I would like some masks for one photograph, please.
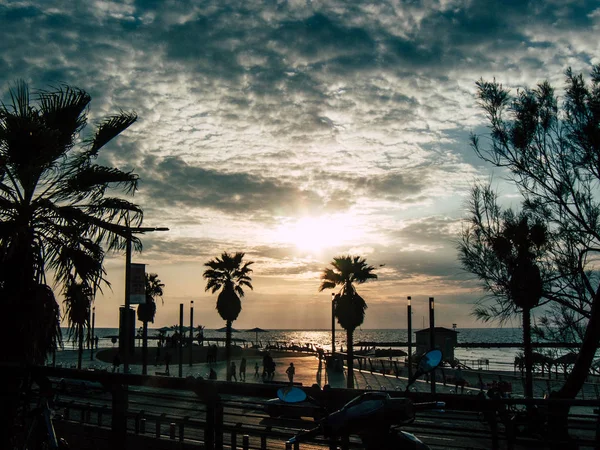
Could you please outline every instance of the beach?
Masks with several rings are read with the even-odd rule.
[[[273,381],[284,383],[288,381],[285,371],[290,363],[294,363],[295,369],[294,381],[306,386],[318,385],[322,387],[327,384],[340,388],[346,387],[346,369],[342,372],[327,369],[324,362],[313,353],[281,350],[268,350],[277,366]],[[507,386],[507,395],[522,397],[524,392],[523,379],[517,371],[480,370],[462,370],[465,386],[463,393],[467,395],[476,395],[481,389],[486,390],[495,381]],[[207,378],[211,368],[216,372],[217,380],[226,380],[225,347],[218,347],[217,361],[213,363],[206,362],[208,346],[194,346],[191,366],[189,362],[189,348],[182,348],[182,377],[189,376]],[[389,373],[383,374],[381,370],[359,370],[356,364],[354,371],[355,388],[365,389],[401,391],[405,389],[408,379],[406,370],[400,370],[399,376]],[[245,382],[240,379],[239,370],[236,375],[236,381],[250,383],[262,383],[262,360],[264,351],[260,349],[232,346],[232,360],[239,369],[242,357],[246,358],[247,364]],[[83,368],[112,371],[114,358],[118,351],[117,347],[95,350],[94,360],[90,360],[90,350],[84,350],[83,361]],[[541,398],[552,390],[559,389],[564,380],[561,374],[557,378],[553,372],[552,378],[538,376],[534,376],[534,396]],[[164,359],[166,349],[161,349],[161,355],[157,362],[156,355],[157,347],[149,347],[147,374],[166,376],[166,365]],[[455,393],[454,369],[436,370],[437,392],[444,393]],[[599,377],[591,377],[585,385],[578,398],[591,399],[599,399]],[[57,353],[56,364],[66,367],[77,367],[77,350],[64,350]],[[137,346],[130,362],[130,373],[142,374],[142,349]],[[179,356],[178,348],[168,349],[171,356],[169,367],[169,376],[179,376]],[[423,380],[418,380],[411,389],[429,393],[430,385]],[[124,370],[122,364],[116,371]],[[255,368],[258,364],[258,376]],[[445,375],[447,382],[443,384]]]

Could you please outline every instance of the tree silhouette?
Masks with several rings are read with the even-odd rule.
[[[574,75],[570,68],[566,72],[566,92],[560,104],[552,86],[547,82],[540,83],[535,88],[519,90],[514,97],[498,83],[480,80],[477,84],[479,102],[487,117],[490,129],[489,140],[483,140],[478,136],[472,136],[472,147],[482,159],[506,171],[518,187],[524,198],[524,207],[541,217],[555,236],[550,259],[556,276],[550,289],[544,292],[544,297],[552,302],[547,305],[559,313],[553,317],[564,318],[563,324],[574,321],[587,323],[577,361],[558,395],[572,399],[580,390],[588,374],[600,342],[600,280],[598,275],[597,254],[600,248],[600,198],[597,193],[600,179],[600,65],[594,65],[591,75],[591,84],[586,84],[582,75]]]
[[[94,297],[93,289],[85,283],[72,280],[67,285],[64,291],[65,312],[69,325],[69,335],[71,339],[78,341],[78,367],[81,371],[82,365],[83,345],[84,329],[90,326],[89,321],[91,307]]]
[[[515,313],[522,312],[524,355],[526,374],[525,394],[528,398],[533,396],[531,325],[530,313],[532,308],[538,305],[544,292],[544,284],[540,267],[544,258],[548,253],[550,242],[549,232],[541,219],[533,216],[531,212],[523,211],[517,215],[510,209],[503,211],[497,203],[496,196],[489,187],[476,186],[472,192],[470,208],[470,225],[464,229],[459,247],[459,258],[464,268],[478,276],[483,282],[484,289],[491,293],[495,303],[487,305],[480,302],[474,312],[477,317],[485,321],[494,320],[504,321]]]
[[[148,333],[148,322],[154,323],[154,320],[156,312],[156,298],[161,298],[164,305],[164,299],[162,298],[164,294],[163,289],[165,286],[158,277],[158,274],[154,273],[145,273],[145,303],[138,305],[137,312],[137,316],[138,320],[143,322],[142,337],[142,354],[143,361],[142,374],[147,374]]]
[[[204,264],[207,268],[202,276],[207,280],[206,289],[214,293],[221,290],[217,298],[216,308],[219,314],[226,322],[226,351],[227,373],[227,381],[231,381],[231,344],[232,322],[236,320],[241,311],[241,297],[245,297],[243,287],[253,288],[249,274],[252,270],[249,266],[253,264],[252,261],[243,263],[243,259],[246,253],[238,252],[232,255],[224,251],[220,258],[217,257]]]
[[[377,275],[373,273],[374,267],[366,264],[366,260],[358,256],[346,256],[333,257],[331,264],[333,268],[325,268],[321,275],[321,284],[319,288],[319,292],[341,286],[341,290],[334,296],[334,314],[341,326],[347,331],[347,388],[354,388],[353,369],[353,334],[355,329],[363,323],[367,306],[363,298],[357,293],[353,283],[361,284],[371,279],[376,279]]]
[[[59,309],[46,286],[49,270],[57,285],[72,286],[73,273],[88,277],[78,280],[94,292],[102,278],[97,271],[85,272],[77,267],[102,263],[104,254],[102,245],[107,243],[109,249],[124,248],[125,241],[114,226],[123,225],[130,214],[134,222],[141,223],[142,211],[136,206],[120,197],[109,197],[106,192],[111,188],[118,188],[126,194],[135,192],[138,176],[95,163],[101,149],[136,120],[135,114],[120,113],[101,121],[93,135],[81,139],[80,134],[86,124],[90,96],[82,90],[66,86],[50,91],[39,91],[32,102],[28,85],[20,81],[10,92],[11,103],[0,105],[0,294],[5,314],[12,319],[0,328],[0,340],[13,343],[5,349],[4,358],[9,361],[41,363],[60,340]]]

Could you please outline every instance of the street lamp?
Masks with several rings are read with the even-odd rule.
[[[407,325],[408,331],[407,329],[408,334],[407,339],[408,337],[408,370],[409,380],[412,376],[412,315],[411,300],[411,296],[407,296]]]
[[[169,228],[163,227],[133,227],[126,226],[124,227],[119,227],[121,235],[126,238],[126,256],[125,279],[125,303],[124,312],[120,317],[121,323],[119,329],[120,334],[125,334],[125,336],[121,336],[122,352],[122,357],[124,369],[124,373],[128,373],[129,369],[130,343],[129,339],[132,331],[130,328],[131,317],[130,296],[131,260],[133,234],[143,234],[148,232],[161,231],[169,231]]]
[[[195,301],[191,300],[190,307],[190,323],[189,350],[189,366],[192,366],[193,362],[193,338],[194,340],[193,331],[193,324],[194,306],[194,302]]]
[[[95,305],[92,309],[91,331],[91,347],[90,360],[92,360],[93,362],[94,355],[95,335],[94,337],[95,331]]]
[[[332,293],[332,303],[331,301],[332,307],[332,356],[335,356],[335,293]]]
[[[429,301],[429,311],[430,333],[430,350],[435,349],[435,321],[434,302],[434,298],[430,296]],[[431,385],[431,393],[434,394],[436,393],[435,369],[431,371],[430,379],[431,379],[430,387]]]

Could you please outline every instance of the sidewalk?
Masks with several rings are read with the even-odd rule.
[[[321,387],[327,384],[335,388],[346,388],[346,370],[340,372],[326,371],[324,362],[319,360],[316,355],[303,353],[281,352],[271,352],[276,366],[274,381],[287,382],[288,378],[285,371],[292,361],[296,369],[294,381],[306,386],[317,384]],[[407,383],[407,378],[362,371],[355,368],[354,372],[355,388],[360,389],[389,390],[404,390]],[[211,367],[217,372],[217,380],[226,380],[226,362],[222,360],[215,363],[197,362],[190,366],[184,350],[182,369],[182,377],[190,376],[207,378]],[[243,355],[247,358],[246,383],[263,383],[262,376],[262,357],[256,352],[249,352],[244,350]],[[57,352],[56,361],[58,366],[75,368],[77,364],[77,350],[64,350]],[[83,355],[82,364],[83,369],[91,368],[112,371],[112,365],[99,359],[90,360],[90,350],[85,350]],[[167,369],[162,361],[160,365],[148,364],[147,369],[148,375],[163,375]],[[410,389],[420,392],[430,392],[430,385],[419,379]],[[438,382],[436,391],[446,393],[454,392],[454,386],[445,386]],[[179,364],[171,363],[169,367],[170,376],[179,376]],[[143,370],[141,364],[130,364],[130,373],[141,374]],[[233,359],[239,371],[241,355],[236,355]],[[259,367],[259,375],[255,376],[255,366],[257,362]],[[241,382],[238,371],[236,381]],[[464,388],[466,393],[471,388]],[[105,360],[109,355],[104,355]]]
[[[292,361],[296,369],[294,381],[306,386],[317,384],[322,387],[328,383],[331,387],[342,388],[346,387],[346,370],[339,372],[328,371],[314,354],[298,352],[280,351],[271,351],[276,367],[274,381],[287,382],[286,369]],[[493,381],[505,381],[510,383],[512,388],[511,396],[519,397],[524,395],[523,378],[510,372],[479,370],[463,370],[463,376],[467,383],[464,390],[465,394],[476,395],[479,391],[479,375],[486,386]],[[206,363],[205,347],[195,346],[193,356],[193,364],[189,366],[189,350],[184,348],[183,354],[182,377],[190,376],[207,378],[211,367],[217,372],[217,380],[226,380],[226,364],[224,360],[224,348],[219,346],[218,361],[212,364]],[[407,382],[407,371],[403,370],[400,377],[393,375],[384,375],[377,371],[359,370],[356,365],[354,369],[355,388],[393,391],[405,389]],[[259,350],[233,347],[233,359],[239,371],[242,356],[247,358],[246,383],[262,383],[262,356]],[[90,359],[90,350],[84,350],[82,363],[84,368],[94,368],[112,371],[112,360],[117,351],[117,347],[100,349],[101,358]],[[550,390],[557,389],[562,385],[563,380],[534,377],[534,396],[541,398]],[[148,375],[162,375],[167,371],[162,357],[155,366],[155,348],[150,347],[147,371]],[[57,352],[57,364],[66,367],[77,367],[77,350],[64,350]],[[596,383],[586,383],[577,398],[599,399],[600,386]],[[438,368],[437,373],[437,393],[454,393],[454,385],[449,383],[444,387],[442,373]],[[141,348],[137,348],[130,369],[131,373],[142,374]],[[179,376],[178,355],[176,350],[171,350],[172,361],[169,368],[170,376]],[[419,379],[410,389],[421,392],[430,392],[430,385]],[[445,372],[448,377],[453,376],[454,371],[446,367]],[[259,377],[255,376],[255,363],[259,365]],[[239,373],[236,381],[240,382]]]

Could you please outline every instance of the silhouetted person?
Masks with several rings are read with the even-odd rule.
[[[167,350],[165,354],[165,367],[166,365],[165,371],[168,376],[169,374],[169,365],[171,361],[171,355],[169,351]]]
[[[217,378],[217,374],[215,370],[211,366],[209,373],[209,380],[216,380]]]
[[[255,362],[255,375],[254,373],[255,378],[259,378],[260,377],[259,370],[259,366],[258,362]]]
[[[240,381],[245,381],[246,379],[246,371],[247,361],[245,357],[243,357],[240,364],[239,371],[240,377]]]
[[[114,374],[115,370],[117,372],[119,372],[119,367],[121,364],[121,362],[120,357],[118,353],[116,353],[113,359],[113,368],[112,370]]]
[[[99,341],[99,337],[97,336],[94,337],[94,338],[96,350],[98,350]]]
[[[286,370],[286,375],[287,373],[290,384],[293,384],[293,380],[295,373],[295,368],[293,362],[291,362],[289,366]]]
[[[232,378],[236,381],[237,381],[236,369],[236,365],[234,361],[231,362],[230,370]]]

